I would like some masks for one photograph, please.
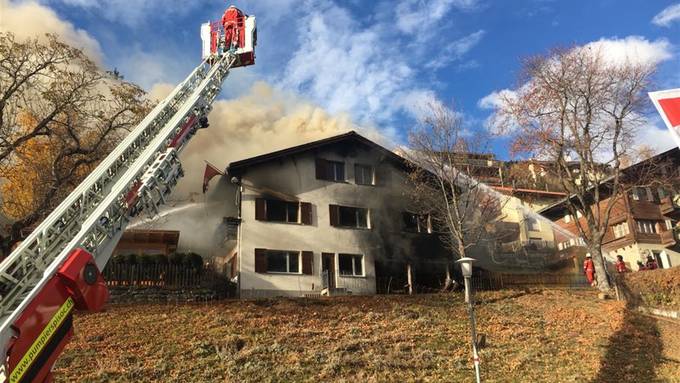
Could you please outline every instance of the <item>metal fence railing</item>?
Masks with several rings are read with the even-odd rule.
[[[121,264],[111,263],[103,270],[103,275],[106,282],[107,286],[144,287],[177,288],[211,288],[219,285],[228,283],[228,279],[225,276],[218,273],[209,267],[194,267],[182,264],[177,265],[173,264]]]
[[[583,274],[571,273],[543,273],[521,274],[489,273],[489,274],[473,276],[471,280],[473,287],[477,290],[494,290],[520,288],[534,287],[573,288],[584,288],[590,286]]]

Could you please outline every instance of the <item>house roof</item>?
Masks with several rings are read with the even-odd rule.
[[[673,148],[647,159],[631,165],[620,170],[622,175],[631,174],[635,174],[635,171],[642,169],[655,161],[665,158],[670,158],[673,156],[680,157],[680,148],[676,147]],[[568,197],[566,197],[538,211],[539,214],[547,216],[557,214],[564,211]],[[598,186],[602,187],[606,185],[615,178],[613,175],[604,179]],[[574,198],[577,196],[572,194],[569,198]],[[592,191],[593,187],[590,188]]]
[[[244,159],[230,163],[226,170],[226,174],[236,175],[241,174],[246,168],[293,155],[302,153],[343,142],[353,141],[359,144],[364,145],[379,150],[389,159],[400,165],[405,166],[409,163],[407,160],[382,146],[366,138],[354,131],[349,132],[295,146],[272,152]]]
[[[505,192],[513,194],[514,193],[535,194],[542,195],[550,197],[562,197],[566,196],[566,193],[560,192],[549,191],[537,189],[519,188],[506,187],[498,186],[492,186],[492,188],[501,192]]]

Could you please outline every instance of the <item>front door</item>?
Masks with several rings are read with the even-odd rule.
[[[328,286],[329,290],[335,289],[335,253],[322,253],[322,276],[327,274],[328,278]]]

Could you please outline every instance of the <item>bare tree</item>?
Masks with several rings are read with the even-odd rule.
[[[470,176],[466,170],[473,164],[477,155],[484,151],[485,139],[482,132],[473,132],[466,129],[459,114],[440,103],[434,102],[428,105],[425,118],[409,134],[410,151],[407,156],[414,165],[410,172],[410,178],[414,185],[413,196],[420,213],[429,215],[433,227],[452,254],[452,259],[465,257],[469,248],[478,244],[481,239],[490,236],[489,225],[501,218],[503,199],[498,197],[490,187]],[[445,288],[452,283],[447,263]]]
[[[513,153],[527,153],[555,163],[548,169],[558,181],[561,188],[569,197],[564,204],[573,217],[583,217],[574,221],[594,260],[598,285],[603,291],[611,288],[605,272],[605,263],[602,252],[602,242],[608,228],[612,209],[629,186],[621,175],[626,161],[636,156],[633,152],[635,132],[644,121],[647,104],[645,91],[655,70],[654,66],[607,60],[599,50],[575,46],[575,48],[554,50],[547,54],[529,58],[524,62],[519,87],[515,92],[504,94],[502,104],[495,116],[495,122],[503,133],[509,133],[514,137],[512,149]],[[640,174],[637,183],[643,183],[644,176]]]
[[[79,50],[62,43],[54,36],[48,35],[45,43],[35,39],[17,41],[11,33],[0,33],[0,172],[2,199],[1,212],[14,220],[3,242],[5,250],[20,238],[22,230],[38,222],[70,192],[148,111],[150,106],[144,99],[144,92],[138,87],[103,72]]]

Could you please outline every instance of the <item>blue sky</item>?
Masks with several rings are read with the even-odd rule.
[[[358,126],[375,126],[399,143],[418,115],[418,107],[432,97],[454,105],[465,117],[472,128],[482,130],[497,91],[515,88],[522,57],[543,53],[555,46],[583,45],[597,42],[613,54],[622,50],[633,56],[659,63],[658,88],[680,87],[680,3],[676,1],[644,0],[561,1],[557,0],[395,0],[391,1],[327,0],[242,0],[233,3],[246,12],[257,16],[258,28],[257,64],[251,68],[235,70],[225,85],[222,97],[231,98],[245,93],[255,81],[262,80],[286,92],[290,92],[333,113],[348,113]],[[200,52],[198,29],[201,22],[218,19],[228,3],[222,1],[128,0],[44,0],[39,6],[52,10],[61,21],[71,25],[76,34],[86,35],[105,66],[119,69],[126,78],[148,89],[159,83],[178,83],[198,63]],[[638,139],[661,150],[669,147],[669,140],[658,119],[650,115],[650,126]],[[493,150],[501,157],[507,157],[506,140],[498,139],[493,142]],[[2,4],[18,5],[17,1],[0,0]]]

